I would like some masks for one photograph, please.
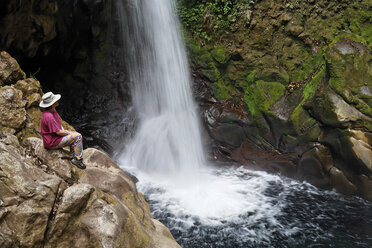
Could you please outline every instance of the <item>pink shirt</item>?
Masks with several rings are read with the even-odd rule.
[[[56,132],[63,129],[62,128],[61,123],[61,119],[58,114],[56,110],[51,111],[47,110],[45,110],[42,115],[41,122],[41,134],[43,138],[44,147],[46,148],[50,148],[55,147],[62,141],[62,136],[57,135]]]

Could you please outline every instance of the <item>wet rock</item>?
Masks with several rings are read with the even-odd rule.
[[[342,171],[335,167],[332,167],[329,172],[330,174],[330,185],[334,188],[339,192],[343,194],[350,195],[356,195],[357,193],[357,187],[348,180]]]
[[[366,199],[370,201],[372,201],[372,179],[364,175],[362,175],[357,179],[359,179],[360,185],[359,187],[360,195]]]
[[[0,86],[11,84],[17,81],[25,78],[25,74],[21,69],[19,65],[15,59],[10,56],[7,52],[1,50],[0,55]]]
[[[210,129],[211,136],[218,141],[222,142],[235,147],[239,147],[242,143],[245,137],[244,130],[242,127],[236,124],[230,123],[224,123],[215,128]]]
[[[26,119],[26,115],[25,106],[26,102],[22,100],[22,92],[10,86],[5,86],[0,88],[0,128],[7,128],[17,130],[21,129],[25,125]]]
[[[329,150],[324,146],[318,146],[306,152],[302,155],[301,159],[298,164],[297,169],[297,174],[299,179],[307,181],[319,187],[325,187],[329,186],[328,171],[334,166],[332,156]]]
[[[371,175],[372,173],[372,135],[371,133],[367,133],[357,130],[350,130],[351,135],[352,135],[349,139],[351,143],[352,150],[355,155],[355,157],[359,159],[363,165],[364,164],[369,170]]]

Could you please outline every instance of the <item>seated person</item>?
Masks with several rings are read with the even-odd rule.
[[[59,105],[60,94],[55,95],[51,92],[48,92],[43,95],[42,100],[39,105],[43,110],[41,121],[41,133],[43,140],[44,147],[48,149],[56,149],[61,148],[66,146],[70,146],[70,152],[73,157],[71,161],[76,166],[81,169],[85,169],[86,167],[83,163],[83,150],[82,135],[77,132],[65,130],[64,129],[61,124],[61,119],[57,112],[55,108]]]

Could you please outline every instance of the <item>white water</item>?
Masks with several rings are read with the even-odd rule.
[[[178,27],[179,23],[174,11],[174,4],[172,0],[143,0],[141,1],[130,1],[129,4],[123,6],[121,0],[118,6],[119,11],[124,12],[124,8],[129,8],[130,20],[123,20],[123,31],[127,42],[129,57],[127,58],[128,64],[128,71],[132,85],[134,106],[139,118],[139,125],[133,140],[121,157],[122,164],[133,166],[150,174],[161,176],[179,175],[185,173],[193,173],[205,163],[199,128],[197,109],[192,97],[190,82],[190,76],[184,47]]]
[[[136,175],[140,180],[140,189],[147,192],[164,207],[175,216],[187,216],[186,218],[180,217],[189,227],[196,218],[206,224],[217,225],[224,221],[235,221],[242,214],[249,212],[254,213],[253,219],[259,219],[265,217],[271,223],[275,223],[275,217],[281,208],[271,205],[269,198],[262,193],[267,189],[267,182],[261,177],[241,177],[238,170],[219,171],[206,165],[199,131],[197,110],[191,94],[190,77],[185,51],[178,28],[179,23],[174,13],[174,2],[170,0],[145,0],[141,1],[132,1],[129,10],[123,18],[123,31],[127,40],[128,58],[128,71],[132,84],[135,110],[138,115],[139,121],[135,136],[120,158],[121,165]],[[117,10],[124,11],[128,6],[119,5]]]

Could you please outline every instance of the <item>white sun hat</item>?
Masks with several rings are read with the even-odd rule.
[[[42,100],[39,105],[39,106],[43,108],[47,108],[51,106],[61,98],[61,95],[59,94],[54,94],[51,92],[47,92],[42,96]]]

